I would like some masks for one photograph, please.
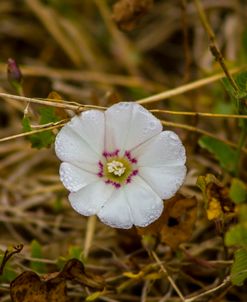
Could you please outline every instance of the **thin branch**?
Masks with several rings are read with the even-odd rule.
[[[170,122],[162,120],[161,121],[164,126],[179,128],[194,132],[208,136],[216,139],[223,142],[224,143],[236,149],[238,148],[238,144],[236,144],[230,141],[220,138],[212,133],[205,130],[188,125],[178,123]],[[247,153],[247,149],[245,148],[240,149],[245,153]]]
[[[185,299],[183,295],[177,286],[175,282],[172,278],[168,273],[166,269],[155,252],[153,251],[151,251],[151,255],[152,255],[154,259],[160,267],[161,269],[165,274],[167,278],[178,295],[183,302],[185,302]]]
[[[13,95],[4,93],[0,93],[0,97],[13,99],[19,101],[25,102],[29,102],[43,105],[55,107],[71,110],[78,112],[84,111],[90,109],[104,110],[108,108],[107,107],[92,105],[86,105],[75,102],[70,102],[63,100],[59,100],[59,102],[58,102],[53,99],[46,98],[46,99],[29,98],[21,96]],[[246,119],[247,115],[241,115],[219,114],[208,113],[196,112],[190,112],[174,111],[158,109],[150,109],[149,111],[153,113],[164,113],[172,115],[180,115],[197,116],[215,118],[241,118]]]
[[[198,295],[184,300],[186,301],[184,302],[192,302],[197,300],[208,295],[213,293],[218,290],[228,285],[230,285],[231,281],[230,282],[230,278],[228,275],[223,282],[219,285],[213,288]]]
[[[174,111],[158,109],[150,109],[149,111],[153,113],[163,113],[171,115],[177,115],[190,116],[199,117],[218,118],[226,118],[247,119],[247,115],[228,114],[215,114],[211,113],[195,112],[194,112]]]
[[[16,100],[25,102],[27,101],[44,105],[57,107],[72,110],[76,112],[79,112],[90,109],[95,108],[102,110],[107,109],[104,107],[89,105],[84,105],[77,103],[67,102],[62,100],[57,102],[52,99],[50,101],[46,99],[43,100],[12,95],[4,93],[0,93],[0,97],[10,98]],[[175,127],[184,129],[190,131],[195,132],[212,137],[221,141],[235,148],[239,148],[236,144],[230,141],[222,139],[209,132],[205,130],[188,125],[161,120],[162,124],[169,127]],[[27,136],[49,130],[52,130],[63,126],[68,120],[63,120],[53,124],[50,128],[45,125],[44,129],[39,129],[28,132],[18,134],[0,139],[0,142],[2,142],[18,138]],[[150,112],[160,112],[173,114],[186,115],[192,115],[196,116],[198,115],[212,117],[212,114],[208,113],[179,112],[173,111],[175,112],[169,111],[154,109]],[[232,117],[239,118],[237,115],[219,115],[216,117]],[[242,148],[243,152],[247,153],[247,148]],[[243,116],[240,117],[243,118]]]
[[[206,15],[200,0],[194,0],[195,5],[197,9],[201,22],[205,30],[208,35],[210,42],[210,49],[212,54],[215,58],[216,61],[218,61],[221,67],[232,86],[236,93],[239,89],[234,79],[228,69],[224,61],[224,58],[217,45],[215,35]]]
[[[90,109],[96,109],[101,110],[106,108],[104,107],[93,105],[87,105],[81,104],[74,102],[70,102],[63,100],[55,101],[57,100],[46,98],[47,99],[31,98],[21,96],[13,95],[5,93],[0,93],[0,97],[7,98],[23,102],[27,102],[34,103],[42,105],[50,106],[60,108],[71,110],[78,112],[79,112]]]
[[[155,94],[151,96],[137,101],[138,103],[143,105],[146,104],[162,101],[162,100],[170,98],[184,93],[201,87],[209,84],[219,80],[225,77],[225,73],[221,73],[202,79],[183,85],[173,89],[156,94]],[[247,66],[243,66],[243,67],[234,68],[229,71],[230,75],[238,72],[245,68]]]
[[[39,133],[50,130],[56,129],[61,127],[65,125],[67,121],[65,123],[64,120],[59,123],[55,123],[57,124],[50,127],[45,127],[44,129],[40,129],[31,131],[18,134],[6,137],[0,139],[0,143],[3,142],[18,138],[24,137]]]

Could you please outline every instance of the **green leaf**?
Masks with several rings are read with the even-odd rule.
[[[77,246],[70,246],[68,252],[69,256],[68,254],[68,259],[72,259],[75,258],[79,260],[83,260],[82,258],[83,252],[81,248]]]
[[[206,136],[202,136],[199,140],[199,145],[203,148],[207,150],[214,155],[217,160],[218,160],[221,167],[230,172],[233,172],[235,167],[235,159],[237,155],[237,152],[230,147],[224,143],[214,138],[213,138]]]
[[[0,276],[0,283],[3,282],[8,282],[8,283],[15,279],[17,276],[17,274],[11,266],[11,263],[8,261],[5,265],[3,270],[3,274],[1,275]],[[0,250],[0,262],[1,264],[4,257],[4,251]]]
[[[247,200],[247,188],[245,184],[245,183],[240,180],[236,178],[233,178],[231,185],[229,194],[231,199],[237,204],[246,202]]]
[[[244,282],[247,277],[247,250],[244,248],[237,250],[234,255],[234,262],[231,268],[231,273],[230,277],[233,284],[238,286],[242,286]]]
[[[233,102],[228,102],[221,100],[217,102],[214,107],[213,111],[214,113],[223,114],[234,114],[235,112],[235,108],[233,104],[231,103]]]
[[[247,228],[246,224],[237,224],[229,229],[226,234],[225,237],[225,244],[228,246],[236,245],[238,246],[247,247]]]
[[[243,29],[242,36],[242,43],[239,55],[240,60],[241,61],[239,62],[243,64],[239,64],[242,65],[246,64],[247,60],[247,29],[245,29],[247,28]]]
[[[39,242],[35,240],[34,239],[31,243],[31,254],[32,258],[42,258],[42,248]],[[43,273],[45,270],[44,263],[37,261],[31,261],[31,266],[32,270],[33,270],[38,273]]]
[[[52,210],[55,211],[53,212],[57,214],[62,212],[63,208],[63,204],[62,199],[59,193],[57,197],[55,200],[52,204]]]
[[[43,130],[45,131],[28,136],[28,138],[31,143],[33,148],[37,148],[40,149],[46,147],[46,148],[50,146],[54,141],[55,140],[55,136],[51,130]],[[39,108],[40,119],[39,123],[40,125],[47,124],[52,122],[56,122],[59,120],[55,113],[55,112],[54,108],[50,107]],[[32,131],[29,118],[25,116],[22,121],[23,131],[26,132]]]
[[[224,78],[223,77],[222,82],[226,90],[229,94],[230,96],[235,97],[234,89],[233,88],[231,84],[228,79],[229,78]]]
[[[44,124],[52,122],[57,122],[59,120],[55,113],[55,111],[53,107],[44,107],[39,109],[40,117],[40,123],[41,125]]]
[[[244,72],[239,73],[234,76],[234,79],[239,89],[238,91],[235,91],[227,78],[224,78],[222,81],[226,89],[232,98],[235,102],[236,109],[238,114],[242,114],[243,115],[247,114],[247,109],[244,101],[247,97],[247,71],[242,71]],[[239,122],[239,126],[243,128],[246,132],[247,130],[247,121],[244,119],[240,119]]]
[[[241,204],[241,206],[239,208],[239,219],[240,223],[245,225],[247,220],[247,204]]]
[[[29,116],[24,116],[22,120],[22,124],[23,130],[24,132],[28,132],[32,130],[31,126],[30,125],[30,121],[28,117]]]

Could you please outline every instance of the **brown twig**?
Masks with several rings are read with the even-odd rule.
[[[181,15],[183,38],[183,45],[185,61],[184,70],[184,82],[187,82],[190,78],[190,72],[191,60],[191,56],[189,42],[188,24],[187,15],[187,0],[180,0],[181,2]]]
[[[211,294],[220,289],[228,285],[230,285],[231,281],[230,282],[230,278],[231,277],[227,276],[222,283],[215,287],[213,287],[213,288],[206,291],[198,295],[194,296],[190,298],[185,299],[185,302],[188,302],[199,301],[199,299],[200,299]]]
[[[24,246],[23,244],[18,244],[20,245],[13,246],[13,250],[11,251],[7,249],[4,254],[0,267],[0,275],[4,274],[3,273],[4,268],[9,259],[15,254],[18,253],[20,253]]]
[[[138,103],[143,105],[151,103],[157,102],[176,96],[184,93],[201,87],[212,83],[221,79],[225,77],[225,73],[220,73],[215,75],[199,80],[180,86],[176,88],[165,91],[137,101]],[[229,71],[230,75],[238,72],[245,68],[247,66],[243,66],[243,67],[234,68]]]
[[[204,10],[200,0],[194,0],[195,5],[197,9],[201,22],[208,36],[210,42],[209,46],[212,54],[215,58],[215,59],[220,65],[225,74],[232,86],[236,93],[239,89],[234,79],[228,69],[225,63],[224,58],[222,54],[217,45],[215,35],[212,29]]]
[[[212,133],[202,129],[188,125],[177,123],[166,121],[161,120],[162,124],[165,126],[179,128],[205,135],[216,139],[236,149],[238,149],[238,144],[236,144],[230,141],[220,138]],[[245,153],[247,153],[247,149],[245,148],[240,149]]]
[[[175,282],[172,278],[168,273],[166,269],[155,252],[153,251],[151,251],[151,254],[154,259],[160,267],[161,269],[165,274],[167,278],[178,295],[180,297],[181,301],[185,302],[185,299],[179,288],[177,286]]]

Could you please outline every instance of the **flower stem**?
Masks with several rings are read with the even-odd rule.
[[[89,254],[89,253],[92,243],[95,230],[96,222],[96,216],[90,216],[88,219],[86,232],[84,246],[84,257],[87,258]]]

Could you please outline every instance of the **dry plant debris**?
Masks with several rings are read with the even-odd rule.
[[[197,302],[239,302],[246,301],[247,222],[247,120],[247,71],[247,6],[246,1],[172,0],[161,1],[97,0],[90,1],[64,0],[2,0],[0,4],[0,243],[0,302],[31,301],[59,301],[74,302],[85,301]],[[89,109],[105,110],[119,101],[135,101],[144,106],[161,121],[165,129],[171,129],[178,134],[186,148],[188,173],[185,182],[176,197],[165,202],[165,210],[161,218],[148,228],[142,229],[118,230],[106,226],[94,217],[88,219],[74,212],[69,205],[66,192],[58,177],[59,162],[54,154],[54,140],[60,128],[76,114]]]
[[[56,302],[60,301],[65,302],[67,301],[67,290],[66,281],[72,281],[81,285],[96,289],[103,289],[104,286],[103,281],[99,276],[90,276],[87,274],[85,272],[83,264],[77,259],[70,259],[65,265],[62,271],[56,274],[52,273],[42,277],[42,279],[35,273],[31,271],[24,272],[11,282],[10,287],[10,291],[11,297],[13,302],[32,302],[30,301],[45,302],[47,301],[52,302]]]

